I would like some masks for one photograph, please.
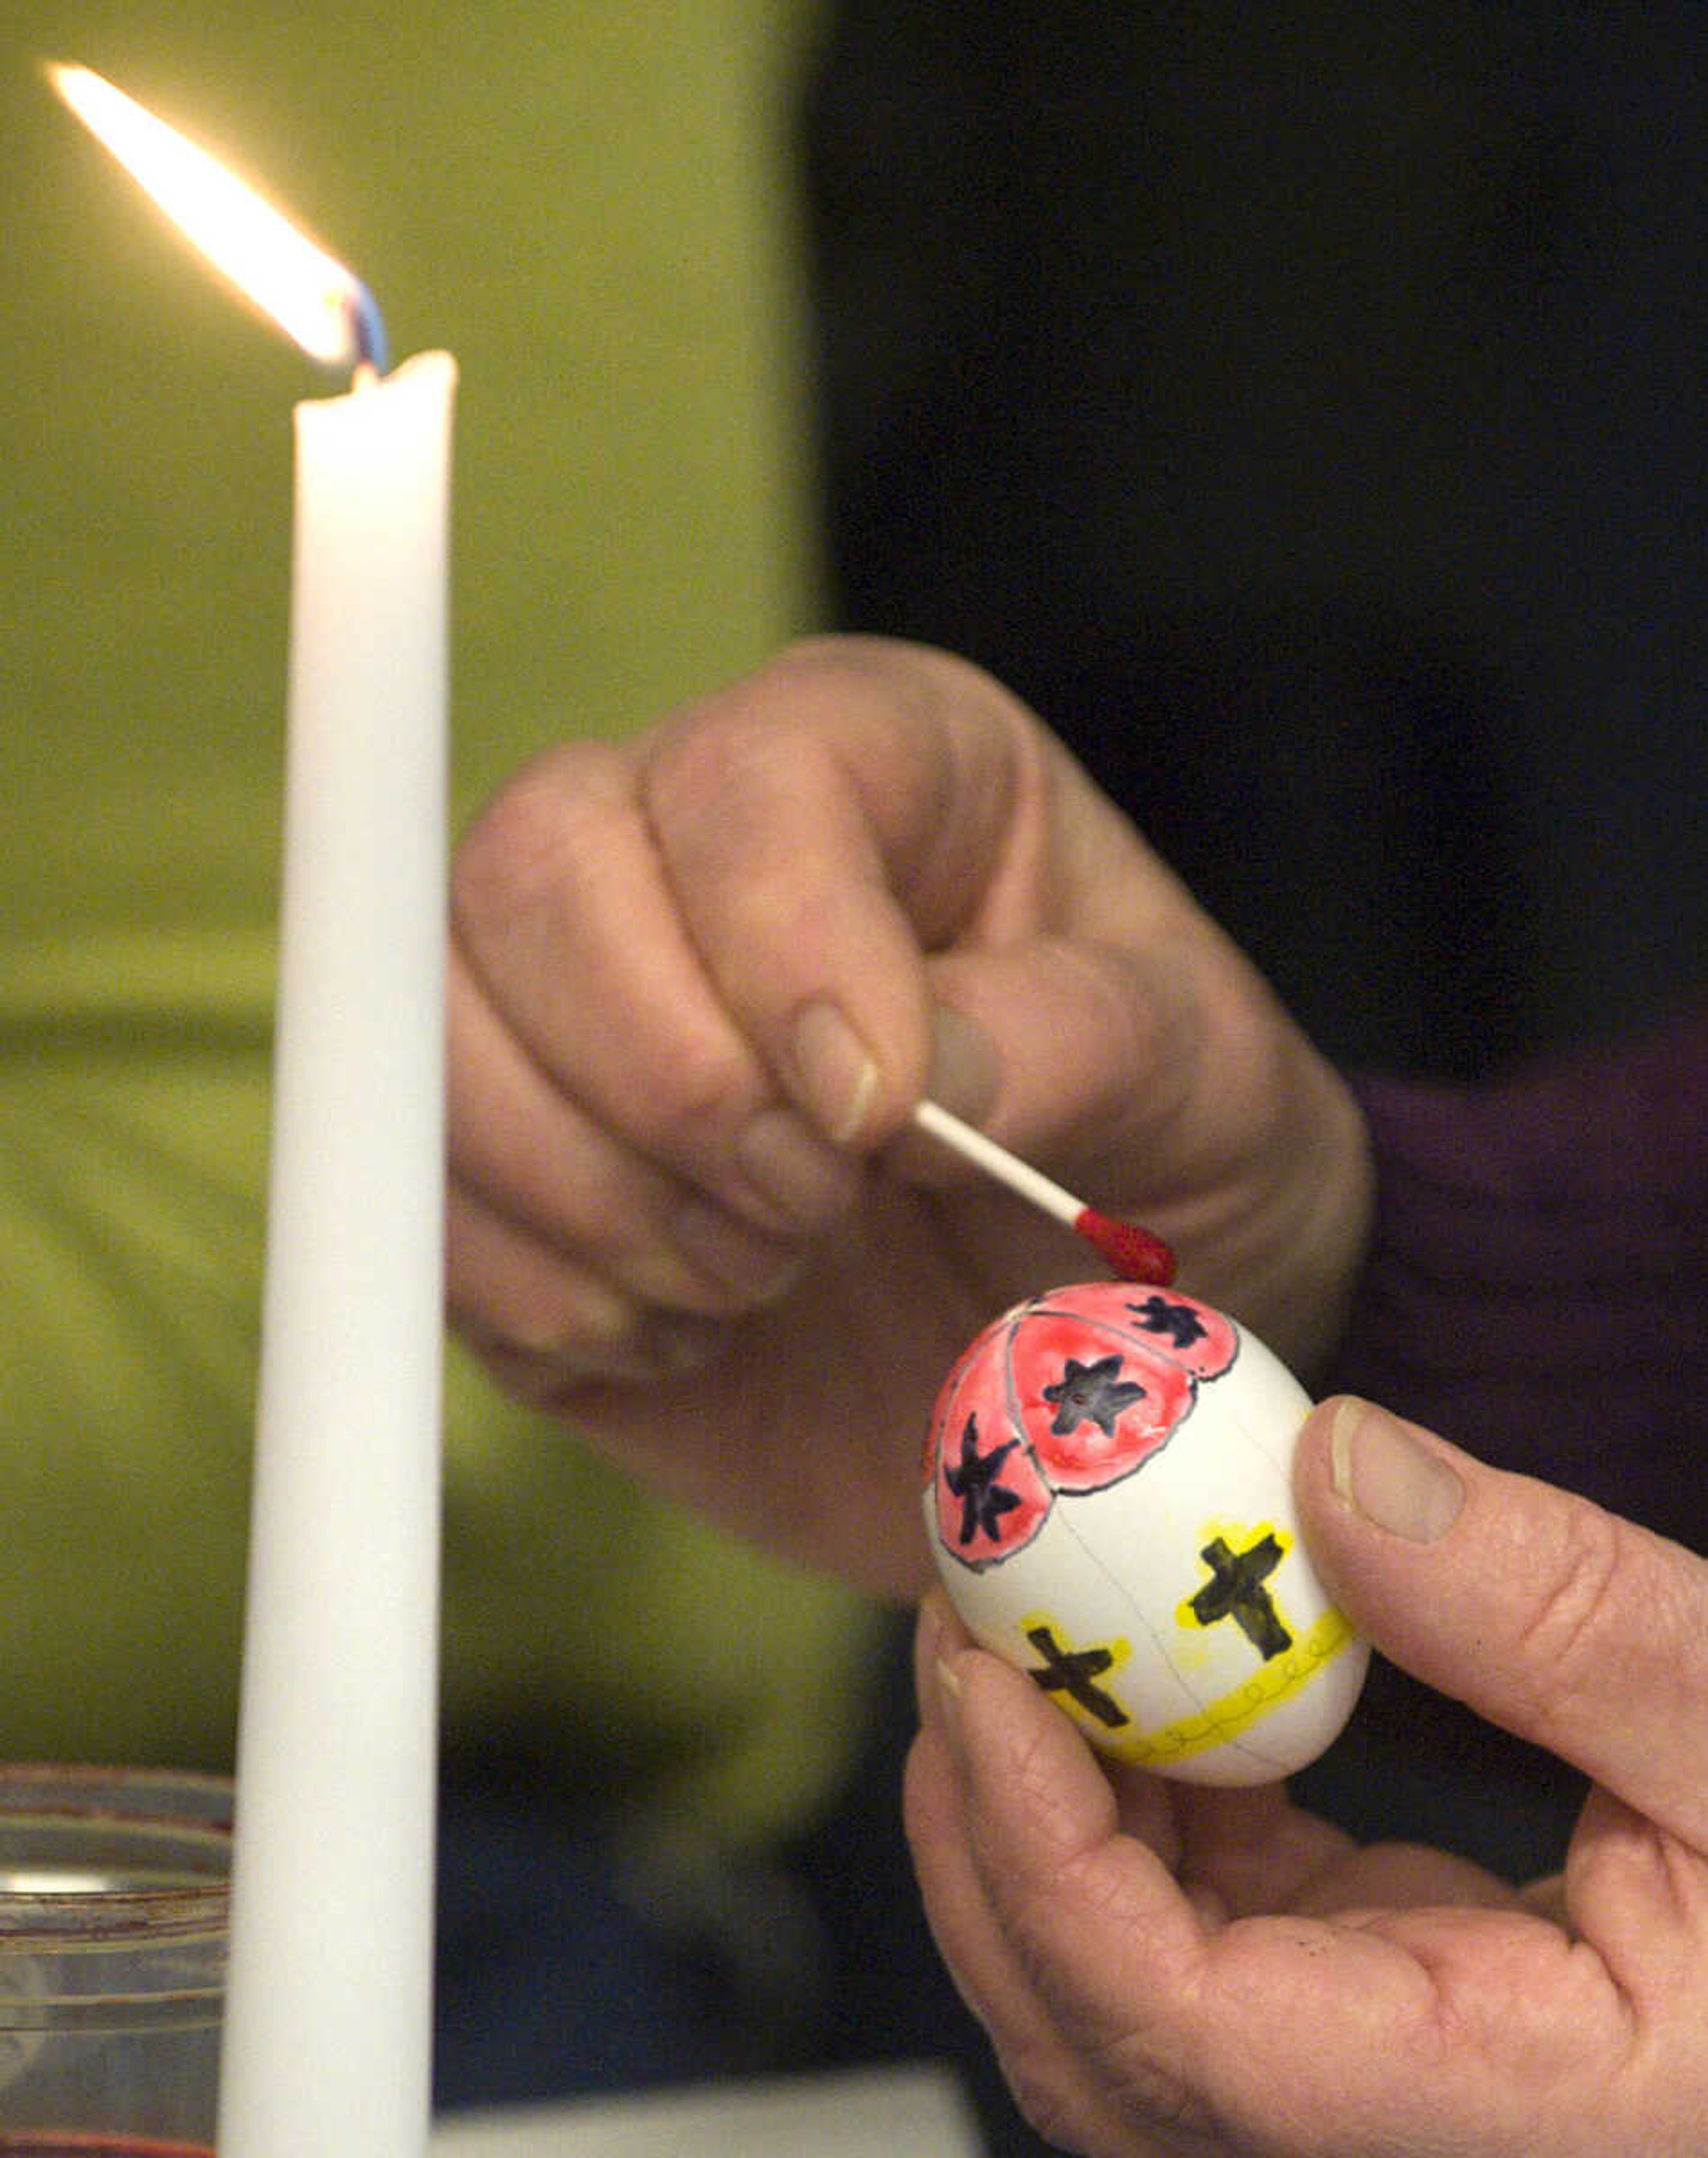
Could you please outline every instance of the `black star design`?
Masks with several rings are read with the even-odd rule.
[[[962,1501],[962,1513],[957,1541],[965,1546],[981,1531],[993,1541],[999,1539],[1002,1516],[1022,1504],[1019,1495],[996,1481],[1002,1464],[1018,1443],[1012,1437],[985,1455],[978,1454],[976,1416],[969,1415],[962,1434],[959,1465],[945,1465],[944,1478],[951,1494]]]
[[[1056,1413],[1050,1429],[1057,1436],[1069,1435],[1084,1422],[1096,1422],[1106,1436],[1112,1438],[1117,1420],[1134,1401],[1143,1397],[1146,1389],[1136,1382],[1118,1381],[1122,1359],[1113,1354],[1086,1366],[1070,1357],[1060,1383],[1043,1388],[1043,1399],[1055,1405]]]
[[[1169,1336],[1176,1350],[1185,1350],[1205,1337],[1208,1330],[1199,1315],[1188,1305],[1171,1301],[1159,1293],[1151,1295],[1141,1304],[1130,1304],[1128,1309],[1148,1331]]]

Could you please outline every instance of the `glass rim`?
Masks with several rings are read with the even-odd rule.
[[[229,1926],[233,1785],[230,1779],[210,1772],[32,1763],[0,1763],[0,1956],[14,1951],[79,1952],[120,1945],[174,1944],[224,1934]],[[90,1840],[89,1855],[44,1857],[56,1839],[71,1852],[80,1835]],[[38,1846],[27,1859],[19,1856],[24,1835],[34,1835]],[[27,1886],[32,1868],[52,1886]],[[163,1877],[150,1881],[143,1860],[150,1860]],[[127,1863],[137,1865],[139,1878],[126,1878]],[[127,1842],[136,1849],[114,1856]]]

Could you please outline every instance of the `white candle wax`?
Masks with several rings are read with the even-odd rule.
[[[219,2131],[220,2158],[420,2158],[429,2116],[441,1438],[446,570],[452,359],[429,353],[343,396],[299,405],[284,877],[266,1280],[239,1744],[232,1944]]]

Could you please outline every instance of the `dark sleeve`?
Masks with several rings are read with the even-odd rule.
[[[1587,1492],[1604,1504],[1700,1547],[1708,1540],[1708,1009],[1640,1042],[1560,1061],[1481,1091],[1366,1080],[1356,1086],[1373,1132],[1379,1170],[1376,1237],[1329,1387],[1367,1394],[1499,1463]]]

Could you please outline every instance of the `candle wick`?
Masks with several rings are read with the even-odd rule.
[[[354,282],[349,300],[350,325],[356,354],[353,377],[356,386],[367,386],[390,370],[389,346],[383,319],[371,293],[360,282]]]

